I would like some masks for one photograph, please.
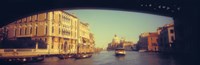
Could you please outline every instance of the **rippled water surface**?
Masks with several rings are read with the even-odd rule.
[[[115,56],[113,51],[102,51],[102,52],[98,54],[94,54],[91,58],[81,59],[69,59],[61,60],[56,57],[45,58],[45,60],[41,62],[33,63],[28,63],[23,65],[182,65],[178,63],[173,57],[169,56],[165,56],[158,53],[148,52],[142,52],[144,53],[132,51],[127,51],[127,54],[124,56]]]

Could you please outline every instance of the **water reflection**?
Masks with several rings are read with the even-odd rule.
[[[158,53],[147,53],[149,52],[142,53],[130,51],[124,56],[115,56],[115,53],[112,51],[104,51],[98,54],[94,54],[91,58],[81,59],[69,59],[61,60],[56,57],[48,58],[47,57],[44,61],[40,62],[34,63],[23,64],[26,65],[184,65],[179,63],[178,63],[176,59],[174,59],[174,57],[167,55],[168,56],[162,55],[161,55]]]
[[[125,55],[117,55],[119,56],[115,56],[117,60],[121,61],[125,60]]]

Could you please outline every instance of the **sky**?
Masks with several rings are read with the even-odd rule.
[[[108,44],[109,43],[111,42],[115,34],[120,38],[122,37],[126,39],[127,41],[131,41],[135,43],[139,40],[139,35],[144,32],[156,32],[156,29],[165,25],[166,24],[173,23],[173,19],[170,17],[163,16],[151,14],[135,12],[125,11],[113,10],[109,10],[91,9],[79,9],[77,10],[65,10],[66,12],[74,14],[76,16],[82,21],[89,24],[90,31],[94,34],[95,42],[96,45],[94,46],[97,47],[106,48]]]

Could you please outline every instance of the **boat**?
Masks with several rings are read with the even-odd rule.
[[[92,57],[92,54],[88,54],[80,53],[82,54],[77,54],[75,57],[75,59],[81,59],[88,58]]]
[[[79,48],[80,49],[79,45],[77,48],[77,54],[73,57],[76,59],[81,59],[88,58],[92,57],[92,54],[90,53],[88,53],[84,51],[85,52],[80,52]]]
[[[148,50],[139,50],[139,52],[146,52]]]
[[[119,48],[115,49],[115,55],[118,55],[116,56],[121,55],[125,55],[126,53],[125,49],[123,48]]]
[[[61,59],[66,59],[75,57],[75,55],[73,54],[69,54],[65,55],[59,55],[58,58]]]

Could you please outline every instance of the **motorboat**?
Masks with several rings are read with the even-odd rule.
[[[123,48],[118,48],[116,49],[115,50],[115,55],[125,55],[126,53],[125,49]]]

